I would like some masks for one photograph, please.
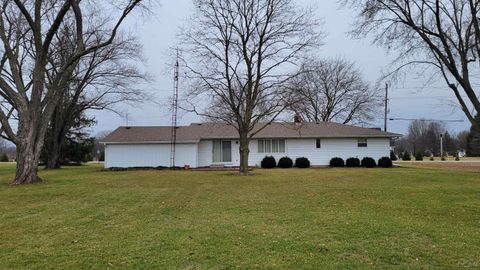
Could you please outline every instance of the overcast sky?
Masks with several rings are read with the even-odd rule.
[[[175,37],[178,32],[178,28],[185,25],[192,11],[191,0],[181,0],[169,1],[163,0],[160,5],[153,10],[154,16],[146,20],[133,18],[125,27],[137,34],[144,46],[143,50],[146,61],[145,67],[153,77],[154,82],[144,88],[152,97],[151,101],[133,106],[123,105],[119,107],[123,112],[128,113],[128,119],[129,125],[170,125],[171,119],[169,108],[165,105],[173,91],[173,71],[169,70],[166,64],[169,59],[169,50],[177,44]],[[379,77],[381,72],[391,60],[394,55],[387,55],[385,50],[371,45],[370,40],[352,40],[347,33],[351,28],[354,11],[339,6],[336,0],[322,0],[320,5],[316,0],[297,0],[298,5],[315,6],[319,17],[324,21],[324,30],[327,34],[324,46],[320,48],[319,55],[323,57],[330,57],[341,56],[356,63],[357,67],[362,71],[366,79],[373,84]],[[390,112],[389,117],[400,118],[454,119],[466,120],[462,123],[446,123],[446,127],[455,133],[470,127],[461,111],[449,105],[455,99],[441,79],[425,88],[421,89],[422,82],[417,79],[407,79],[401,85],[393,86],[390,91]],[[126,124],[126,118],[107,111],[92,112],[99,123],[92,129],[94,133],[111,130]],[[408,127],[409,121],[389,121],[389,131],[404,133]],[[187,124],[200,121],[199,117],[189,114],[179,113],[179,124]],[[372,126],[383,127],[382,113]]]

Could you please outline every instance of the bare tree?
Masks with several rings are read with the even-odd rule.
[[[102,110],[106,109],[115,111],[115,105],[121,102],[137,102],[142,101],[145,95],[139,86],[148,80],[148,75],[139,71],[135,64],[141,61],[141,47],[134,37],[124,36],[118,36],[111,44],[81,58],[68,81],[50,122],[45,143],[46,167],[50,169],[60,168],[60,160],[61,150],[68,133],[74,126],[76,130],[83,127],[82,123],[89,123],[84,115],[87,110]],[[65,27],[59,34],[58,43],[55,44],[56,50],[49,58],[50,68],[47,73],[49,85],[53,83],[51,79],[56,77],[59,68],[63,66],[65,58],[73,53],[71,50],[75,42],[70,31],[71,27]],[[85,33],[85,43],[94,46],[103,40],[95,33]],[[97,18],[98,14],[94,13],[92,17]]]
[[[107,3],[103,1],[49,0],[34,0],[28,1],[15,0],[11,1],[2,1],[0,8],[0,40],[2,44],[0,68],[0,95],[4,105],[0,111],[0,121],[3,131],[2,136],[14,143],[17,149],[17,163],[16,174],[12,185],[41,182],[37,174],[38,164],[47,128],[60,98],[80,59],[112,43],[115,39],[122,23],[129,14],[141,4],[142,0],[125,0],[113,2],[105,12],[104,17],[116,19],[101,22],[84,19],[89,10],[99,9]],[[66,18],[73,18],[74,23],[72,31],[75,41],[71,54],[65,57],[63,66],[59,67],[56,75],[47,82],[47,75],[50,68],[49,57],[55,49],[54,44],[60,29],[71,21]],[[95,33],[103,33],[101,42],[89,47],[85,42],[85,32],[95,32],[91,29],[96,29]]]
[[[353,33],[358,37],[363,37],[370,34],[374,36],[375,43],[382,45],[395,52],[399,52],[399,56],[395,62],[394,72],[401,70],[405,67],[420,66],[428,68],[441,76],[455,95],[461,108],[472,125],[472,142],[480,152],[480,102],[478,94],[475,90],[473,81],[480,62],[480,26],[478,17],[480,9],[480,0],[457,0],[451,1],[429,0],[344,0],[359,10],[358,19]]]
[[[456,134],[456,138],[458,149],[461,150],[466,151],[468,142],[468,138],[470,134],[470,132],[466,130],[464,131],[462,131]]]
[[[422,119],[419,120],[415,120],[410,123],[406,136],[397,141],[398,149],[410,151],[412,154],[417,155],[418,152],[422,155],[440,155],[440,136],[448,133],[444,125],[440,122],[433,122]],[[455,149],[449,149],[453,151],[457,149]]]
[[[298,63],[304,53],[319,45],[321,35],[318,31],[320,25],[310,10],[302,9],[295,6],[291,0],[195,0],[196,14],[190,27],[182,33],[182,49],[188,76],[192,83],[192,89],[187,97],[190,105],[187,109],[207,118],[232,124],[238,130],[240,141],[240,173],[244,175],[248,174],[249,143],[252,137],[264,128],[264,124],[272,121],[286,109],[284,99],[285,84],[294,76],[288,71]],[[204,104],[208,102],[207,108],[200,109],[196,104]]]
[[[289,109],[295,115],[305,121],[316,122],[336,122],[345,124],[352,123],[358,124],[363,123],[367,123],[373,119],[375,111],[379,105],[379,99],[375,90],[363,79],[360,71],[355,67],[354,63],[341,58],[334,59],[309,60],[304,63],[299,71],[299,75],[292,80],[290,86],[291,91],[288,96],[287,100],[291,106]]]

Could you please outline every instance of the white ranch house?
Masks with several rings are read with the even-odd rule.
[[[277,160],[286,155],[294,160],[298,157],[307,157],[310,161],[312,166],[327,166],[332,157],[340,157],[344,159],[351,157],[371,157],[377,160],[382,157],[390,155],[390,139],[401,135],[380,131],[380,130],[333,123],[271,123],[262,130],[250,141],[249,166],[258,166],[265,156],[274,156]],[[175,165],[180,167],[187,166],[193,168],[215,166],[239,166],[240,159],[238,135],[234,127],[228,124],[216,123],[203,123],[177,127],[177,138],[175,160]],[[119,167],[123,168],[134,167],[149,167],[170,166],[171,140],[171,127],[165,126],[139,127],[119,127],[104,139],[105,147],[105,168]]]

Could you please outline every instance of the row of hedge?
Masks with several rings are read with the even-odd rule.
[[[310,162],[307,158],[303,157],[300,157],[296,159],[294,164],[292,159],[288,157],[283,157],[279,159],[278,163],[277,165],[276,159],[272,156],[266,156],[261,162],[261,166],[262,168],[269,169],[277,167],[284,168],[291,168],[295,166],[295,167],[300,168],[309,168],[310,166]]]
[[[403,161],[411,161],[412,159],[412,158],[409,152],[405,152],[401,154],[400,157]],[[423,161],[424,159],[424,154],[420,152],[417,152],[415,156],[415,161]],[[432,156],[430,156],[429,159],[430,161],[434,161],[436,159]],[[455,156],[455,161],[459,161],[460,159],[457,154],[457,156]],[[444,157],[440,157],[441,160],[444,161],[447,159]]]
[[[389,168],[393,166],[392,160],[388,157],[383,157],[378,160],[378,164],[372,157],[364,157],[360,162],[360,159],[354,157],[348,158],[345,162],[342,158],[337,157],[330,159],[330,167],[361,167],[372,168],[376,167]],[[310,168],[310,162],[307,158],[303,157],[297,158],[294,163],[292,159],[288,157],[283,157],[279,159],[278,164],[274,156],[266,156],[261,162],[261,167],[267,169],[276,168],[274,167],[285,168],[290,168],[294,167],[301,168]]]
[[[338,157],[337,157],[330,159],[330,167],[351,167],[349,168],[358,167],[374,168],[376,166],[384,168],[389,168],[393,166],[392,160],[388,157],[383,157],[378,160],[378,164],[373,158],[369,157],[364,157],[360,162],[360,159],[354,157],[348,158],[345,162],[342,158]]]

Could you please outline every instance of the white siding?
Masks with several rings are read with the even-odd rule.
[[[170,144],[107,144],[105,150],[105,168],[118,167],[145,167],[170,166]],[[190,165],[192,167],[197,167],[197,144],[190,143],[188,144],[176,144],[176,153],[175,160],[176,166]]]
[[[258,144],[257,140],[252,140],[249,145],[250,149],[249,165],[252,166],[260,165],[261,161],[265,156],[270,155],[274,156],[277,160],[286,155],[294,160],[298,157],[307,157],[313,166],[324,166],[328,165],[331,158],[336,157],[340,157],[344,159],[351,157],[357,157],[361,159],[366,156],[374,158],[376,160],[384,156],[389,156],[390,147],[389,138],[368,138],[368,147],[364,148],[358,148],[356,138],[328,138],[321,139],[321,149],[316,149],[316,139],[286,139],[285,146],[285,153],[258,153]],[[107,144],[105,154],[105,167],[145,167],[170,166],[170,144]],[[178,144],[176,152],[176,165],[179,166],[189,165],[193,168],[198,167],[204,167],[212,165],[212,140],[203,140],[196,144],[192,143]],[[226,166],[239,166],[240,160],[238,140],[232,140],[232,163],[222,163]]]
[[[281,157],[288,156],[289,148],[288,150],[290,140],[286,139],[285,142],[285,153],[259,153],[258,150],[258,140],[252,140],[249,145],[250,152],[249,161],[249,166],[260,166],[261,162],[265,156],[274,156],[278,163],[278,161]],[[291,158],[294,160],[293,156]]]
[[[249,162],[250,166],[260,165],[261,161],[265,156],[270,155],[274,156],[278,160],[282,157],[287,156],[294,160],[299,157],[307,157],[313,166],[324,166],[328,165],[331,158],[336,157],[340,157],[344,159],[351,157],[357,157],[361,159],[368,156],[377,160],[384,156],[389,156],[390,150],[390,138],[368,138],[368,147],[362,148],[358,147],[357,142],[357,138],[322,138],[320,150],[316,148],[316,139],[286,139],[286,148],[285,153],[258,153],[258,144],[257,140],[251,140],[249,147],[250,151]],[[212,140],[208,140],[199,142],[199,161],[198,165],[201,167],[212,165]],[[239,145],[237,140],[232,140],[232,163],[224,164],[230,166],[239,166],[240,157],[239,154]]]
[[[385,156],[389,156],[390,150],[390,140],[387,138],[368,138],[368,147],[358,147],[356,138],[338,138],[334,139],[321,139],[321,149],[316,149],[316,139],[307,139],[287,140],[287,156],[291,157],[293,160],[298,157],[307,157],[313,166],[324,166],[329,164],[331,158],[336,157],[340,157],[346,160],[347,158],[354,157],[361,159],[365,157],[371,157],[377,160]]]
[[[212,144],[213,146],[212,140],[202,140],[198,145],[198,166],[201,167],[206,167],[211,165],[213,160],[212,155]]]

